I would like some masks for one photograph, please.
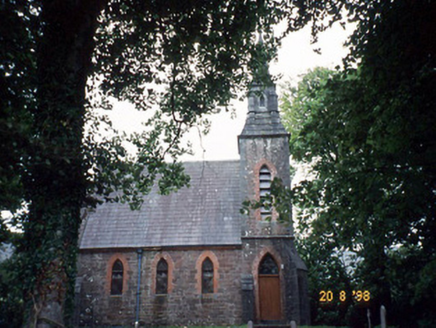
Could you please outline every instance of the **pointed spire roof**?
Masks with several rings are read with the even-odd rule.
[[[265,55],[265,62],[261,63],[259,71],[255,73],[255,77],[249,89],[248,96],[248,113],[245,125],[240,137],[247,137],[281,135],[288,135],[288,133],[282,125],[278,109],[278,99],[276,91],[276,87],[271,78],[269,73],[268,66]],[[263,39],[261,31],[259,31],[258,38],[258,46],[263,46]]]

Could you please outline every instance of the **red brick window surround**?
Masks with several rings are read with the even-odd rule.
[[[128,274],[129,268],[127,260],[124,255],[120,253],[115,253],[117,254],[112,255],[107,264],[106,287],[106,292],[111,296],[121,296],[127,289]]]
[[[152,270],[151,278],[152,280],[152,291],[155,295],[159,295],[163,296],[171,293],[173,289],[173,285],[174,263],[171,256],[166,252],[156,254],[151,266]]]
[[[257,254],[253,262],[252,271],[253,276],[256,282],[254,283],[256,284],[259,273],[261,266],[265,263],[264,261],[268,259],[268,263],[272,259],[275,264],[277,265],[278,273],[281,274],[280,265],[281,267],[282,260],[280,256],[275,250],[275,249],[269,246],[266,246]]]
[[[198,294],[206,295],[211,294],[217,293],[218,289],[219,273],[218,275],[219,264],[218,260],[215,254],[211,251],[204,251],[197,260],[196,267],[196,287]]]

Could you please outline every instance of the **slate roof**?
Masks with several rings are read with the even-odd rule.
[[[265,88],[259,84],[253,84],[250,90],[248,100],[248,112],[245,124],[242,132],[239,138],[278,135],[276,136],[288,135],[288,133],[282,125],[278,109],[278,103],[276,91],[274,85]],[[259,98],[259,93],[263,94],[266,99],[266,107],[260,107]]]
[[[140,211],[132,211],[127,204],[113,203],[105,203],[89,214],[79,244],[81,249],[110,248],[140,247],[216,245],[241,245],[240,211],[242,199],[240,193],[239,168],[239,161],[213,161],[209,162],[188,162],[184,164],[186,173],[191,176],[190,188],[185,187],[167,196],[158,195],[156,186],[146,198]]]
[[[241,134],[238,138],[242,138],[252,136],[262,136],[283,135],[287,135],[289,134],[282,125],[280,117],[278,111],[270,111],[266,112],[251,112],[247,115],[247,119],[245,125]]]

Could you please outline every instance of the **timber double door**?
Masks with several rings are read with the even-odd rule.
[[[282,319],[281,293],[280,282],[279,267],[271,255],[267,254],[260,263],[258,274],[259,298],[259,319],[262,321],[277,321]]]

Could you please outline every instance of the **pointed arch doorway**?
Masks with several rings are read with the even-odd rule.
[[[260,309],[259,317],[260,321],[277,321],[282,319],[281,293],[280,282],[280,276],[279,267],[274,259],[270,254],[266,254],[260,263],[258,270],[259,302],[259,311]]]

